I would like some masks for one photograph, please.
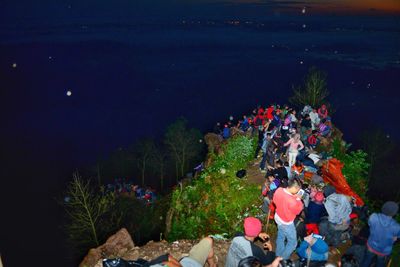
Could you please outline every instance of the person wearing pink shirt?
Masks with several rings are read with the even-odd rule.
[[[303,149],[305,147],[300,139],[300,134],[294,134],[294,136],[287,141],[284,145],[285,147],[288,146],[289,146],[288,153],[288,159],[290,169],[295,163],[299,150]]]
[[[296,229],[294,224],[294,220],[299,213],[303,210],[303,204],[300,195],[298,195],[302,185],[299,179],[296,178],[289,180],[287,189],[281,187],[276,190],[273,197],[273,201],[276,206],[275,216],[274,219],[278,226],[278,232],[276,242],[276,255],[281,257],[285,260],[290,258],[291,255],[296,248],[297,244],[297,236]]]

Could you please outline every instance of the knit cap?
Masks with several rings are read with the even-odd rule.
[[[396,215],[399,209],[399,207],[397,203],[392,201],[388,201],[386,202],[385,202],[381,209],[382,213],[388,216],[392,216]]]
[[[336,189],[332,186],[331,185],[327,185],[324,189],[324,193],[325,197],[327,197],[332,194],[335,193],[336,193]]]
[[[245,235],[251,237],[256,237],[260,234],[262,227],[260,220],[254,217],[247,217],[244,221],[244,227]]]

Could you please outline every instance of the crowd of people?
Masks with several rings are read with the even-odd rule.
[[[112,194],[121,195],[132,197],[134,197],[139,200],[144,202],[146,204],[152,204],[157,199],[156,190],[150,187],[142,187],[133,183],[133,182],[127,180],[123,178],[115,178],[113,183],[109,183],[105,186],[104,191],[105,194],[112,193]]]
[[[378,213],[369,214],[365,207],[357,206],[354,198],[337,192],[336,188],[324,181],[321,169],[321,161],[327,158],[326,154],[317,152],[322,140],[331,136],[333,129],[329,112],[326,105],[316,108],[305,106],[299,113],[288,106],[271,105],[267,108],[259,107],[235,123],[232,115],[223,126],[219,123],[215,125],[214,132],[226,140],[236,133],[249,134],[258,138],[257,147],[254,157],[261,173],[265,174],[265,180],[262,186],[263,205],[261,207],[267,218],[266,229],[268,230],[269,220],[274,221],[277,229],[276,240],[272,242],[271,237],[263,231],[263,224],[257,217],[244,218],[243,233],[238,233],[233,239],[226,257],[225,267],[244,267],[265,266],[270,267],[287,266],[314,267],[329,266],[354,267],[387,266],[394,244],[400,236],[400,225],[393,217],[398,213],[399,205],[392,201],[387,201]],[[152,266],[201,267],[207,263],[211,267],[216,267],[217,263],[214,259],[213,238],[206,237],[193,247],[189,254],[179,261],[169,255]],[[338,262],[327,262],[330,254],[337,255]],[[121,191],[126,187],[117,185],[113,190]],[[255,243],[256,239],[262,240],[262,248]],[[338,247],[347,247],[346,251],[340,252]],[[137,188],[133,187],[130,192],[137,194]],[[347,242],[348,246],[340,246]]]
[[[271,105],[267,108],[259,107],[253,111],[251,115],[246,115],[235,124],[232,116],[222,129],[219,122],[214,128],[215,133],[220,134],[224,140],[238,132],[247,133],[258,137],[255,159],[262,158],[258,163],[261,172],[266,174],[262,190],[264,201],[262,208],[269,218],[275,221],[277,228],[276,247],[275,254],[285,266],[289,266],[294,257],[305,266],[326,266],[329,253],[337,254],[340,245],[349,241],[350,247],[341,258],[347,262],[346,266],[379,267],[386,265],[390,256],[393,244],[400,236],[400,225],[392,218],[398,213],[398,204],[389,200],[383,205],[381,213],[374,213],[368,218],[366,209],[356,205],[354,198],[337,192],[335,187],[323,181],[320,162],[328,156],[317,152],[322,139],[330,137],[333,129],[329,112],[326,105],[316,108],[305,106],[299,113],[288,106]],[[275,264],[271,256],[267,261],[252,244],[256,235],[252,233],[233,238],[232,245],[227,257],[227,267],[236,267],[241,259],[253,255],[262,265]],[[361,231],[354,231],[363,219],[365,223],[365,229]],[[246,218],[244,227],[246,233],[249,222]],[[250,220],[257,225],[254,218]]]

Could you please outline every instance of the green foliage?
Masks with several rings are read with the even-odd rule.
[[[327,87],[326,78],[326,73],[321,71],[314,67],[311,67],[305,79],[304,86],[299,86],[293,89],[293,96],[288,100],[293,104],[300,107],[301,106],[310,105],[313,107],[318,107],[322,105],[329,94]]]
[[[370,165],[367,160],[368,156],[363,150],[349,151],[350,145],[339,139],[335,139],[333,142],[331,154],[334,157],[340,160],[344,165],[342,172],[346,179],[350,187],[361,197],[366,201],[366,196],[368,181],[368,173]]]
[[[69,220],[68,224],[66,226],[66,230],[69,240],[73,245],[77,251],[100,245],[104,237],[112,231],[114,226],[119,224],[120,218],[116,213],[115,216],[107,216],[107,214],[115,204],[115,199],[114,195],[100,195],[95,193],[91,187],[90,183],[83,181],[77,173],[73,173],[73,179],[67,189],[67,193],[66,194],[68,198],[63,204]]]
[[[196,180],[189,186],[176,188],[172,195],[171,207],[174,213],[171,230],[168,236],[169,241],[184,238],[195,239],[207,234],[225,233],[231,235],[238,231],[242,231],[242,222],[244,218],[250,215],[257,216],[260,211],[259,207],[260,201],[259,197],[260,193],[260,189],[255,185],[249,185],[246,180],[238,179],[235,175],[238,170],[246,167],[247,163],[251,160],[255,150],[255,142],[250,138],[243,136],[236,136],[230,140],[223,148],[223,154],[216,156],[214,154],[212,164],[201,174],[200,178]]]

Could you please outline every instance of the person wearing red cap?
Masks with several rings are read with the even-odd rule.
[[[269,237],[265,232],[261,232],[262,226],[260,220],[254,217],[247,217],[244,221],[244,234],[237,234],[233,239],[230,247],[228,253],[226,260],[225,267],[237,267],[240,261],[246,257],[253,256],[257,257],[263,266],[273,267],[277,267],[279,263],[282,258],[276,257],[274,252],[272,252],[272,246],[269,241]],[[257,238],[261,238],[264,242],[264,247],[268,249],[267,254],[259,247],[254,244],[254,240]]]

